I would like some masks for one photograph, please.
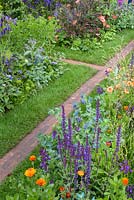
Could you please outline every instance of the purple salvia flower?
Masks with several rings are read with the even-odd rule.
[[[46,171],[48,171],[48,162],[50,159],[50,158],[46,150],[42,148],[40,151],[40,155],[41,159],[40,167]]]
[[[74,186],[75,190],[77,190],[78,176],[77,171],[78,173],[78,162],[76,158],[74,161]]]
[[[134,199],[134,185],[128,185],[126,188],[127,198],[129,198]]]
[[[118,128],[116,140],[116,147],[115,152],[118,153],[119,151],[121,139],[121,126],[118,127]]]
[[[76,156],[77,160],[80,160],[81,158],[80,146],[80,142],[78,140],[77,149],[77,155]]]
[[[63,104],[61,108],[62,108],[62,130],[64,136],[66,133],[66,119],[65,112]]]
[[[120,164],[120,171],[124,172],[124,174],[128,174],[129,172],[132,173],[133,171],[129,165],[127,160],[125,160],[121,163]]]
[[[85,177],[86,185],[87,190],[90,183],[90,179],[91,169],[91,154],[90,147],[87,147],[88,153],[87,152],[88,159],[86,165],[87,167],[85,173],[86,173]]]
[[[99,143],[100,134],[101,130],[100,127],[97,127],[96,142],[96,153],[98,153]]]
[[[55,129],[52,133],[52,138],[55,139],[57,134],[57,131]]]
[[[104,91],[102,87],[98,86],[97,88],[97,92],[98,94],[102,94]]]
[[[100,118],[100,103],[99,99],[97,99],[96,106],[96,122],[97,124]]]
[[[64,156],[63,161],[63,165],[65,169],[66,167],[66,162],[67,164],[66,156]]]
[[[63,160],[62,149],[63,145],[61,139],[60,140],[60,135],[58,135],[58,143],[57,150],[58,148],[58,153],[60,156],[61,160]]]

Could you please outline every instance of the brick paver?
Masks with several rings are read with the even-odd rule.
[[[6,176],[8,176],[18,164],[20,162],[25,159],[28,154],[38,145],[37,137],[38,133],[42,132],[44,134],[49,134],[52,130],[53,126],[55,126],[57,122],[54,116],[49,116],[42,122],[28,135],[15,147],[10,151],[1,159],[0,160],[0,181],[4,180]],[[64,60],[67,62],[74,64],[80,64],[95,68],[95,69],[99,70],[97,74],[80,87],[69,99],[65,101],[63,105],[64,105],[67,117],[72,110],[72,103],[75,102],[79,102],[81,94],[88,94],[93,90],[95,86],[101,82],[105,77],[105,73],[104,72],[107,66],[108,67],[115,66],[118,62],[120,60],[124,58],[128,53],[134,49],[134,43],[132,40],[126,47],[122,49],[120,53],[119,53],[106,64],[106,66],[99,66],[91,64],[69,60]]]

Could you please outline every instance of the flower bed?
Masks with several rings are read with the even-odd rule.
[[[134,188],[133,175],[134,171],[133,158],[133,143],[134,135],[133,131],[134,123],[134,102],[133,98],[134,78],[134,56],[132,56],[129,66],[123,66],[119,65],[114,68],[108,68],[106,71],[107,81],[103,88],[98,86],[97,90],[98,94],[94,98],[82,96],[80,104],[74,104],[74,111],[68,120],[66,118],[63,105],[61,111],[61,117],[58,113],[58,109],[55,110],[59,120],[59,126],[57,126],[51,135],[47,136],[40,135],[39,139],[41,147],[40,152],[40,156],[31,155],[29,159],[31,163],[19,180],[15,180],[19,182],[19,193],[15,196],[21,199],[53,199],[57,200],[68,199],[86,199],[107,200],[120,199],[118,200],[134,199]]]

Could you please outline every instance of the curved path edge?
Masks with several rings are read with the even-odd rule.
[[[49,116],[43,121],[29,134],[17,145],[0,159],[0,182],[4,180],[6,176],[10,175],[15,168],[21,161],[25,159],[30,152],[38,145],[37,136],[40,132],[44,134],[48,134],[52,132],[53,126],[54,126],[58,123],[56,119],[52,116]],[[108,67],[114,67],[120,60],[125,58],[134,48],[134,41],[132,41],[126,46],[118,53],[111,59],[107,62],[105,66],[99,66],[82,62],[66,59],[63,61],[73,64],[84,65],[98,70],[97,74],[91,78],[78,89],[70,98],[66,100],[63,104],[65,108],[66,115],[68,116],[73,109],[71,105],[75,102],[79,102],[81,94],[88,94],[93,90],[95,86],[101,82],[105,77],[105,69]]]

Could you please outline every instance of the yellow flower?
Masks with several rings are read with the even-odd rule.
[[[35,175],[36,171],[37,170],[33,168],[29,168],[25,171],[24,175],[28,177],[31,177]]]
[[[113,91],[113,87],[111,86],[107,88],[107,92],[110,93],[114,92]]]
[[[112,132],[109,128],[107,131],[107,133],[111,133]]]
[[[128,178],[124,177],[123,179],[122,177],[122,184],[125,186],[127,186],[129,181]]]
[[[77,173],[78,175],[82,177],[83,175],[84,177],[84,171],[83,170],[79,170]]]
[[[31,155],[29,158],[30,161],[35,161],[36,160],[36,156],[35,155]]]
[[[123,117],[120,115],[118,115],[118,119],[121,119]]]
[[[47,181],[42,178],[41,178],[37,180],[36,183],[37,185],[42,186],[46,185],[47,182],[45,182]]]

